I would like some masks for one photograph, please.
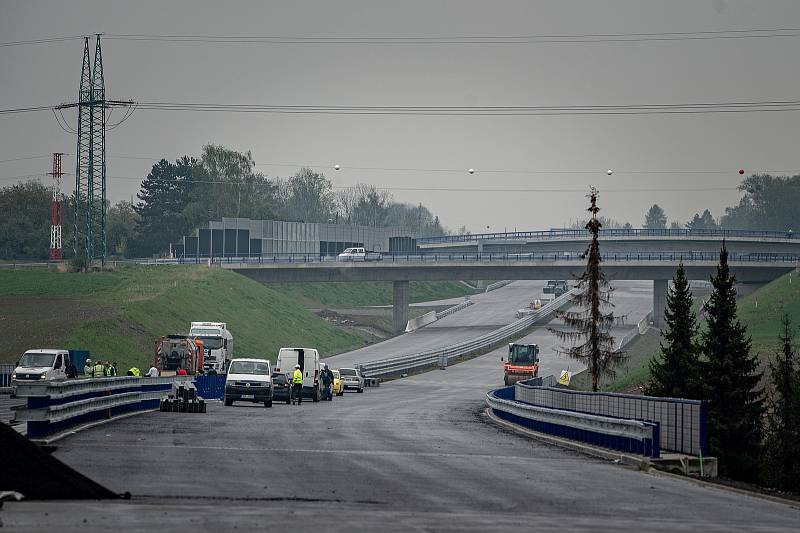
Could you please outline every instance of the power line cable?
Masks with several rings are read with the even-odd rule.
[[[233,35],[105,34],[104,37],[111,40],[198,43],[263,44],[327,44],[392,45],[441,45],[464,44],[531,44],[669,41],[735,39],[794,37],[800,36],[800,28],[754,28],[746,29],[677,32],[572,34],[538,35],[430,36],[329,36]]]

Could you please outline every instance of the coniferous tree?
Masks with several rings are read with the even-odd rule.
[[[666,327],[662,332],[662,341],[660,345],[660,353],[650,361],[651,380],[647,393],[654,396],[697,399],[702,398],[702,373],[696,341],[697,331],[696,315],[692,308],[692,296],[682,262],[678,268],[668,295],[665,316]]]
[[[764,480],[767,485],[783,490],[800,490],[800,371],[794,350],[791,326],[788,315],[784,315],[782,322],[782,331],[780,336],[781,348],[770,365],[772,388],[769,400],[769,413],[767,419],[767,434],[765,442],[764,465]]]
[[[757,389],[761,376],[757,356],[751,354],[751,339],[747,336],[745,327],[737,319],[735,276],[731,275],[727,259],[728,253],[723,242],[717,274],[710,279],[714,289],[706,305],[707,329],[702,333],[701,350],[707,359],[705,378],[705,397],[709,404],[709,419],[708,423],[710,452],[719,459],[720,473],[734,478],[751,481],[756,479],[761,445],[763,406],[763,391]]]
[[[593,186],[589,193],[591,218],[584,227],[592,233],[592,240],[584,256],[588,257],[586,270],[579,280],[577,287],[585,290],[572,298],[573,305],[578,310],[557,311],[556,315],[570,329],[565,331],[549,328],[560,340],[570,341],[571,345],[559,351],[567,356],[585,363],[592,378],[592,390],[597,392],[600,375],[613,376],[615,368],[625,356],[625,352],[614,348],[614,338],[609,331],[612,326],[622,323],[625,317],[615,317],[613,311],[604,312],[604,308],[614,307],[611,298],[613,292],[600,266],[601,260],[598,237],[601,224],[597,216],[600,209],[597,205],[598,192]]]

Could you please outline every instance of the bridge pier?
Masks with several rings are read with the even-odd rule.
[[[665,324],[665,310],[667,303],[667,297],[669,286],[669,280],[665,279],[655,279],[653,282],[653,325],[657,328],[662,328]]]
[[[393,281],[393,331],[396,333],[402,333],[407,326],[409,314],[409,281]]]

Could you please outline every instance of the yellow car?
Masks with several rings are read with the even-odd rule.
[[[334,378],[332,389],[333,394],[337,396],[343,396],[344,392],[344,384],[341,378],[340,374],[338,370],[332,370]]]

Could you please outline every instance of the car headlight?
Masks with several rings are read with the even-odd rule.
[[[39,378],[40,379],[45,379],[46,377],[46,373],[44,373],[40,375]]]
[[[17,377],[17,375],[14,371],[11,375],[11,379],[16,379]]]

